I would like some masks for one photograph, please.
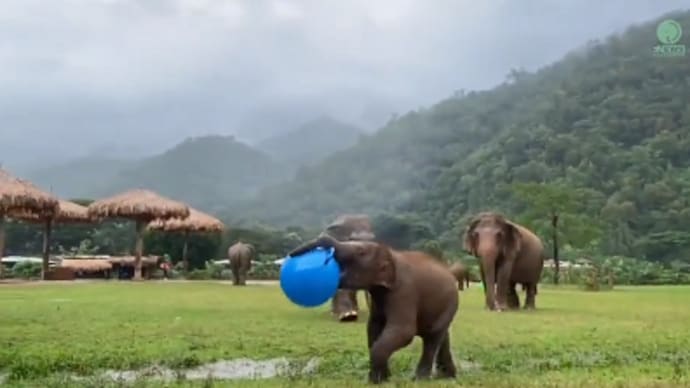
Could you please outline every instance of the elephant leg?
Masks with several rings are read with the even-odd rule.
[[[378,313],[372,312],[369,317],[367,324],[367,332],[368,350],[371,351],[373,344],[377,341],[381,334],[386,324],[386,320],[384,315]],[[384,380],[390,378],[390,371],[387,365],[383,372],[383,376]]]
[[[514,282],[510,282],[510,284],[508,290],[508,296],[507,300],[508,308],[511,309],[519,309],[520,305],[519,297],[516,290],[516,285],[518,285]]]
[[[371,315],[367,323],[367,332],[368,348],[370,350],[374,343],[378,339],[382,332],[386,324],[385,316],[381,315]]]
[[[359,310],[357,295],[357,291],[352,291],[348,293],[349,297],[350,298],[353,311],[357,313]]]
[[[237,269],[235,268],[232,269],[233,279],[233,284],[235,285],[239,285],[239,274]]]
[[[381,383],[388,379],[390,375],[388,362],[392,354],[396,351],[410,344],[414,338],[415,333],[413,329],[387,324],[377,339],[372,345],[370,351],[370,361],[369,382],[376,384]]]
[[[344,322],[356,321],[358,318],[358,312],[356,308],[356,291],[346,290],[338,290],[332,300],[332,304],[333,312],[339,321]]]
[[[346,310],[339,317],[340,322],[347,322],[356,321],[358,318],[358,307],[356,291],[352,290],[344,290],[343,297],[346,301]]]
[[[438,352],[436,356],[436,367],[438,376],[444,378],[456,378],[456,368],[452,356],[450,348],[450,344],[449,331],[447,330],[444,338],[440,345]]]
[[[534,283],[528,283],[527,286],[526,293],[526,297],[524,307],[524,309],[534,309],[536,308],[535,303],[535,297],[537,293],[537,284],[536,282]]]
[[[415,377],[418,380],[426,379],[430,378],[434,361],[434,360],[442,342],[446,336],[447,332],[446,331],[442,331],[427,335],[422,337],[423,343],[423,347],[422,354],[418,362]]]
[[[246,271],[243,270],[240,272],[239,279],[240,277],[239,281],[241,286],[245,286],[246,284]]]

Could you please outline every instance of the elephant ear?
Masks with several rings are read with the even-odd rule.
[[[379,245],[376,249],[375,262],[374,285],[381,286],[389,289],[392,288],[396,281],[397,275],[397,271],[391,250],[387,246]]]
[[[520,232],[516,226],[512,223],[506,221],[503,231],[504,233],[503,238],[505,239],[503,245],[503,251],[504,257],[515,257],[521,249],[522,241],[522,236]]]
[[[464,250],[473,255],[476,256],[476,245],[477,243],[475,239],[472,234],[474,230],[479,222],[479,220],[475,219],[470,223],[465,231],[464,236],[463,246]]]

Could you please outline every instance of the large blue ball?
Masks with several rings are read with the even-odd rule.
[[[334,249],[317,248],[301,255],[292,257],[287,257],[283,263],[280,272],[280,287],[289,300],[298,305],[305,307],[315,307],[323,304],[335,295],[339,284],[340,276],[340,267],[334,257]]]

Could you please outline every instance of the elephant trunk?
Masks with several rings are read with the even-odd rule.
[[[345,244],[338,241],[331,236],[322,234],[322,235],[315,239],[299,246],[288,253],[288,257],[297,256],[318,247],[334,248],[336,260],[341,261],[343,257],[347,257],[351,256],[351,248]]]
[[[499,253],[497,246],[489,243],[483,244],[481,240],[477,252],[481,259],[482,271],[483,269],[485,280],[485,300],[486,306],[490,309],[494,309],[496,305],[495,293],[496,277],[496,263]]]
[[[496,270],[495,261],[491,260],[482,260],[482,266],[484,267],[485,283],[485,302],[487,307],[492,310],[496,307],[495,299],[495,282]]]

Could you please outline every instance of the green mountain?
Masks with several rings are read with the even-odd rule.
[[[193,206],[210,211],[220,207],[224,207],[230,202],[252,196],[260,188],[272,183],[279,182],[284,177],[283,168],[277,164],[267,155],[235,140],[232,136],[212,135],[187,139],[171,149],[161,154],[143,159],[119,172],[101,195],[109,195],[119,191],[137,187],[145,187],[170,197],[187,202]]]
[[[274,159],[285,163],[295,169],[305,165],[313,165],[323,160],[332,153],[348,148],[356,144],[362,131],[358,128],[338,121],[328,117],[321,117],[305,124],[295,129],[267,139],[257,144],[256,148],[270,155]]]
[[[355,147],[335,152],[320,164],[300,170],[292,182],[265,189],[255,198],[230,209],[236,219],[253,219],[285,225],[321,225],[340,212],[392,213],[409,215],[428,226],[444,244],[457,244],[459,234],[468,216],[483,209],[496,209],[547,234],[543,223],[549,221],[550,206],[561,212],[566,242],[583,248],[593,246],[603,252],[667,260],[690,257],[690,57],[654,57],[652,48],[658,44],[655,30],[659,19],[577,49],[561,60],[532,73],[514,69],[503,84],[489,91],[460,93],[429,108],[407,114],[392,121],[374,135],[363,138]],[[664,15],[690,26],[690,12]],[[547,193],[558,193],[551,202],[540,201]],[[678,44],[690,45],[687,33]],[[580,225],[579,235],[573,225]]]

